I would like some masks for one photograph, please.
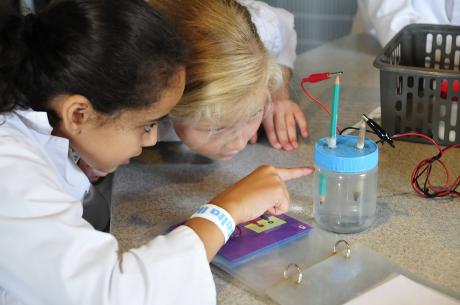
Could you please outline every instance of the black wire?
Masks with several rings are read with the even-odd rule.
[[[360,128],[352,127],[347,127],[343,129],[342,129],[339,134],[342,135],[344,131],[345,132],[347,130],[360,130]],[[377,134],[374,131],[370,130],[366,130],[366,132],[373,134]]]
[[[456,190],[460,184],[460,180],[454,185],[452,185],[448,191],[444,190],[440,191],[434,191],[430,192],[430,190],[427,184],[432,171],[432,166],[435,161],[439,161],[443,155],[445,151],[449,149],[452,146],[448,146],[436,155],[420,164],[416,167],[419,169],[423,169],[418,173],[418,175],[413,178],[412,181],[423,194],[428,198],[442,197],[451,196],[460,196],[460,192],[456,191]],[[419,182],[419,178],[426,172],[426,176],[422,187]]]

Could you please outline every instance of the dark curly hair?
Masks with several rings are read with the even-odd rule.
[[[11,111],[18,108],[50,112],[48,102],[57,96],[64,94],[77,94],[85,96],[92,104],[96,111],[109,115],[115,114],[124,109],[133,109],[146,107],[158,100],[163,92],[169,85],[170,78],[186,61],[186,49],[184,43],[171,26],[161,16],[142,0],[55,0],[37,15],[5,15],[0,17],[0,113]]]

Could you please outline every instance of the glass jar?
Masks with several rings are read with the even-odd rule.
[[[314,158],[316,170],[314,188],[314,217],[319,226],[326,230],[338,233],[354,233],[362,231],[371,226],[375,219],[378,175],[378,145],[367,139],[363,149],[358,149],[356,145],[358,140],[357,136],[343,135],[337,138],[336,148],[328,148],[328,138],[320,139],[315,145],[315,154]]]

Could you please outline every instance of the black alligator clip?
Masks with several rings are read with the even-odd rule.
[[[373,120],[369,118],[364,114],[362,116],[363,119],[367,124],[376,134],[380,139],[382,144],[386,142],[394,148],[395,148],[394,142],[393,140],[385,130]]]

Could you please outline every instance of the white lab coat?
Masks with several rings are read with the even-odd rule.
[[[376,36],[382,46],[386,45],[404,26],[415,23],[440,24],[460,25],[460,0],[358,0],[359,11],[357,18],[361,18],[364,25],[364,29]]]
[[[252,21],[256,27],[259,35],[262,41],[270,54],[276,59],[278,63],[293,69],[293,65],[296,57],[297,34],[294,28],[294,15],[284,9],[273,7],[261,1],[249,0],[237,0],[239,3],[247,8],[251,16]]]
[[[18,111],[14,113],[0,115],[0,304],[51,305],[160,304],[216,304],[215,287],[203,244],[194,231],[184,225],[165,236],[157,237],[142,247],[119,254],[118,242],[112,235],[94,230],[82,217],[82,199],[89,186],[87,178],[69,158],[69,144],[67,139],[52,136],[46,113],[30,111]]]

